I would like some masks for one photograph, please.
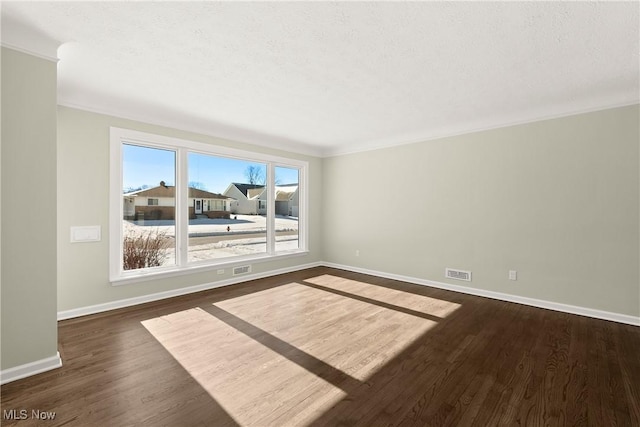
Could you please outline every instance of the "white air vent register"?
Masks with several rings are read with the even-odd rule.
[[[452,279],[467,281],[471,281],[472,274],[471,271],[467,271],[449,268],[446,268],[445,277]]]
[[[251,272],[251,265],[247,265],[245,266],[234,267],[233,270],[233,274],[234,276],[237,275],[249,273]]]

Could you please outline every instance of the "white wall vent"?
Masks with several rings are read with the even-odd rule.
[[[452,279],[467,281],[471,281],[472,274],[471,271],[465,271],[456,269],[446,268],[445,278],[446,277]]]
[[[234,267],[233,270],[233,274],[234,276],[237,275],[249,273],[251,272],[251,265],[245,265],[247,266],[242,266]]]

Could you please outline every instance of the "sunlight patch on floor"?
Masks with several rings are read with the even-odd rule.
[[[360,281],[353,280],[327,274],[304,280],[307,282],[329,288],[386,303],[413,310],[441,318],[445,318],[459,308],[460,304],[448,301],[408,292],[375,285]]]
[[[422,344],[426,333],[445,317],[457,309],[459,304],[324,274],[300,283],[295,282],[217,302],[210,305],[174,313],[141,322],[144,326],[207,392],[241,425],[261,425],[304,424],[317,418],[343,398],[360,387],[378,371],[398,357],[413,344]]]
[[[222,321],[200,308],[194,308],[141,322],[144,326],[204,389],[241,425],[281,425],[295,419],[312,419],[326,411],[333,404],[345,396],[345,392]]]
[[[286,342],[358,380],[364,381],[376,372],[437,323],[430,320],[296,283],[285,285],[252,294],[218,302],[216,306]]]

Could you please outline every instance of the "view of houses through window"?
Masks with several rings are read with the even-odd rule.
[[[196,264],[218,259],[246,255],[256,255],[300,249],[298,229],[300,204],[299,188],[300,170],[296,167],[272,166],[272,189],[267,182],[268,164],[259,162],[189,151],[185,154],[188,185],[176,190],[178,151],[133,144],[122,143],[122,230],[123,270],[129,270],[176,265],[179,261],[177,234],[181,224],[176,224],[176,217],[183,217],[186,224],[188,248],[183,263]],[[179,216],[177,210],[180,197],[187,202]],[[271,243],[267,238],[269,226],[273,229]],[[181,191],[187,191],[186,199]]]
[[[246,161],[196,153],[189,153],[188,160],[189,200],[188,253],[188,262],[197,262],[217,258],[225,258],[240,255],[266,253],[267,247],[266,211],[258,209],[257,201],[253,194],[237,192],[237,185],[241,186],[250,179],[255,181],[256,186],[265,191],[266,165],[261,163],[251,163]],[[257,171],[252,176],[248,175],[248,170]],[[238,179],[245,179],[240,183],[231,182]],[[297,222],[296,218],[289,221]]]
[[[176,172],[176,155],[174,151],[123,144],[122,156],[123,160],[122,176],[125,187],[123,194],[123,269],[128,270],[171,265],[176,265],[175,214],[176,199],[174,183]],[[155,174],[155,168],[161,168],[164,179],[155,185],[147,184]]]
[[[299,174],[298,169],[283,167],[275,167],[275,195],[274,197],[276,221],[280,218],[298,218],[299,196]],[[299,249],[299,235],[297,223],[292,223],[284,221],[280,224],[276,224],[276,228],[275,251]]]

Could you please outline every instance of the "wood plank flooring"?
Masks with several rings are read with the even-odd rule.
[[[2,425],[127,426],[131,425],[212,426],[383,425],[422,426],[640,426],[640,328],[408,284],[402,282],[321,267],[67,321],[59,322],[59,349],[64,362],[62,368],[1,386],[1,411],[25,410],[55,411],[56,419],[47,421],[2,419]]]

